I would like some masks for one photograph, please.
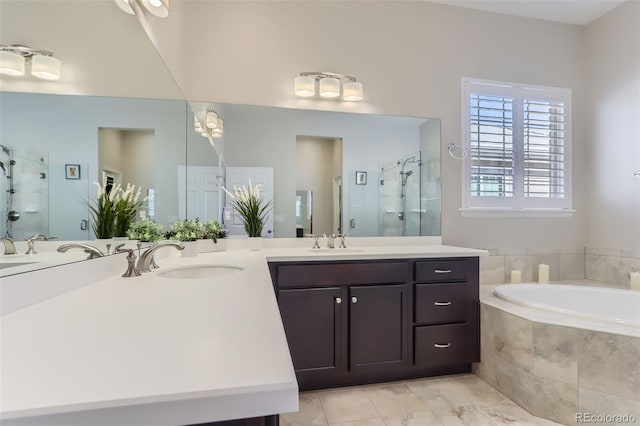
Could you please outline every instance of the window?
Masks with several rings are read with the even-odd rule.
[[[560,211],[571,211],[571,171],[570,167],[571,125],[570,90],[491,81],[462,79],[462,93],[463,141],[467,153],[464,169],[463,213],[498,212],[509,214],[519,212],[556,213]]]

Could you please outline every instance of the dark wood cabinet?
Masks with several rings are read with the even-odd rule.
[[[479,361],[479,331],[478,258],[448,258],[444,259],[397,259],[389,260],[282,262],[269,265],[300,390],[377,382],[435,375],[469,372],[472,361]]]
[[[302,377],[304,381],[312,381],[317,378],[337,376],[342,368],[342,312],[343,296],[341,287],[330,287],[328,288],[289,289],[278,291],[278,302],[294,367],[299,378]]]
[[[349,328],[350,355],[349,359],[351,371],[378,369],[404,363],[408,360],[407,352],[408,348],[407,341],[407,285],[397,285],[353,286],[349,288],[350,317]]]

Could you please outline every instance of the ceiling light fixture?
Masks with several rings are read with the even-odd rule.
[[[135,1],[133,0],[114,0],[114,1],[119,8],[126,13],[132,15],[136,14],[135,13],[131,5],[131,1]]]
[[[217,125],[216,127],[212,129],[212,134],[221,135],[222,135],[224,131],[223,126],[224,124],[222,119],[218,118],[217,121]]]
[[[297,96],[304,97],[312,97],[316,95],[316,85],[318,89],[319,96],[323,98],[338,98],[342,95],[342,99],[346,101],[361,101],[363,98],[363,83],[357,82],[355,77],[329,72],[304,72],[294,78],[294,91]]]
[[[212,129],[216,128],[218,125],[218,120],[219,122],[218,116],[216,112],[212,110],[208,110],[206,114],[206,127]]]
[[[217,138],[221,137],[224,131],[223,128],[223,121],[213,109],[209,108],[206,112],[205,116],[204,127],[194,112],[194,128],[196,132],[200,134],[204,137],[211,136]]]
[[[35,49],[21,45],[0,45],[0,73],[9,75],[22,76],[25,74],[25,64],[31,64],[31,74],[36,77],[49,80],[56,80],[60,78],[61,68],[61,61],[53,56],[53,53],[48,51]]]

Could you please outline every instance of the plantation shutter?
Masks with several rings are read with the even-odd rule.
[[[471,93],[469,97],[469,124],[471,169],[470,180],[472,197],[514,197],[514,173],[513,114],[514,99],[509,97],[486,95]]]
[[[465,160],[464,179],[463,210],[473,208],[504,211],[508,209],[553,210],[566,209],[571,211],[571,90],[565,89],[483,80],[462,79],[462,112],[464,147],[467,151]]]
[[[523,169],[524,179],[524,196],[531,198],[564,198],[566,190],[565,183],[566,146],[565,141],[565,102],[529,99],[525,98],[523,102],[523,144],[524,165]]]

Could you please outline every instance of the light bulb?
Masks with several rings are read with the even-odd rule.
[[[131,6],[131,5],[129,0],[114,0],[114,1],[119,8],[126,13],[132,15],[136,14]]]
[[[343,99],[346,101],[359,101],[363,99],[363,84],[359,82],[348,82],[343,85]]]
[[[168,17],[169,13],[169,0],[141,0],[141,2],[147,11],[156,16],[162,18]]]
[[[8,75],[20,76],[24,75],[25,71],[25,58],[21,55],[14,52],[8,51],[0,51],[0,73]]]
[[[212,129],[212,134],[222,134],[224,129],[223,128],[224,124],[222,119],[218,118],[217,123],[217,127]]]
[[[50,80],[56,80],[60,78],[61,61],[53,56],[38,55],[34,55],[31,60],[31,74],[39,78]]]
[[[330,77],[325,77],[320,80],[319,84],[320,88],[320,96],[327,98],[334,98],[340,96],[340,80],[336,78]]]
[[[310,76],[299,76],[294,79],[294,90],[296,95],[302,97],[310,97],[315,95],[315,78]]]
[[[206,114],[206,127],[212,129],[216,128],[218,125],[218,121],[219,121],[217,113],[213,111],[208,111]]]

